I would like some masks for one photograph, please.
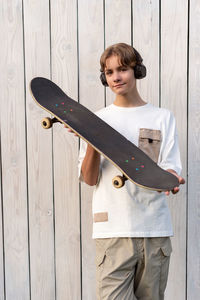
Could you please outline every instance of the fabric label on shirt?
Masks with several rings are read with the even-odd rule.
[[[94,222],[107,222],[108,220],[108,213],[106,212],[102,212],[98,213],[95,213],[94,216]]]

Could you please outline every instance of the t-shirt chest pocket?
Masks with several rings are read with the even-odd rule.
[[[150,129],[144,128],[140,128],[139,135],[139,148],[149,156],[153,161],[157,163],[159,155],[161,143],[161,131],[159,130]]]

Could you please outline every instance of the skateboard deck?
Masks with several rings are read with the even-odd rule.
[[[162,169],[141,150],[122,135],[101,119],[85,107],[69,97],[54,83],[46,78],[36,77],[30,82],[30,88],[33,98],[40,107],[55,117],[52,119],[47,118],[42,121],[44,129],[52,126],[52,123],[58,121],[66,125],[70,128],[81,138],[91,145],[102,155],[106,158],[118,168],[122,175],[123,176],[118,176],[113,179],[113,185],[116,187],[121,187],[127,179],[139,186],[153,190],[162,191],[168,191],[179,185],[177,177]]]

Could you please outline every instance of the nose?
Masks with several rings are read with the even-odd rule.
[[[121,79],[119,72],[114,72],[113,75],[113,81],[115,82],[119,82]]]

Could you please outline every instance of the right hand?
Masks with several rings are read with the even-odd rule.
[[[78,134],[76,133],[70,128],[66,125],[64,125],[64,128],[68,128],[67,129],[69,133],[74,133],[75,136],[78,137]]]

